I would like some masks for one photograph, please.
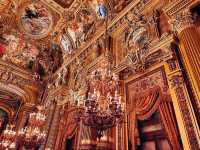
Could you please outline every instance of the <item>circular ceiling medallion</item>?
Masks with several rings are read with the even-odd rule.
[[[51,12],[45,7],[40,3],[31,3],[33,4],[29,4],[23,7],[20,13],[19,18],[20,30],[21,28],[23,32],[33,38],[38,39],[45,37],[50,31],[52,29],[53,21]]]

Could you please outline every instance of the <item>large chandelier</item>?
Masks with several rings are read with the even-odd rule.
[[[0,149],[3,150],[7,150],[5,149],[14,150],[16,147],[16,133],[14,129],[14,125],[7,125],[6,129],[4,130],[0,138]]]
[[[25,147],[29,148],[33,148],[33,147],[41,145],[44,142],[46,135],[45,131],[42,130],[45,123],[46,117],[42,112],[41,108],[37,113],[34,112],[30,114],[28,122],[28,125],[20,130],[19,130],[18,134],[19,140]]]
[[[89,92],[88,92],[86,97],[84,100],[84,106],[85,112],[82,118],[84,125],[88,126],[97,130],[97,135],[99,139],[103,136],[103,131],[113,127],[122,120],[124,112],[124,104],[122,104],[121,100],[121,96],[119,95],[120,91],[119,77],[115,74],[111,74],[111,71],[108,71],[108,69],[101,69],[93,71],[89,77]]]

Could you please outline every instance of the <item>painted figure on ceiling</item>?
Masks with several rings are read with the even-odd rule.
[[[24,8],[24,11],[21,18],[21,22],[24,29],[27,33],[34,35],[40,35],[46,33],[50,27],[52,22],[52,17],[48,10],[41,4],[39,3],[34,3],[29,5]]]
[[[20,52],[21,53],[25,45],[25,43],[23,39],[21,38],[21,34],[14,33],[12,34],[3,34],[1,38],[5,44],[4,43],[5,48],[4,50],[5,52],[3,53],[7,54],[3,56],[8,58],[17,56]]]
[[[24,41],[26,40],[23,39],[23,35],[13,31],[12,34],[3,34],[0,39],[0,55],[1,55],[3,60],[13,62],[11,63],[17,64],[23,67],[26,67],[30,62],[35,60],[39,53],[39,50],[32,44]]]
[[[64,29],[63,32],[62,36],[61,34],[61,39],[60,40],[61,46],[64,52],[64,53],[68,54],[72,54],[72,53],[74,49],[74,45],[72,39],[69,35],[67,31],[67,30]]]
[[[75,44],[75,46],[76,48],[80,46],[80,44],[84,41],[83,36],[83,27],[81,23],[77,22],[77,20],[75,19],[73,20],[72,20],[68,28],[68,31],[67,31]]]
[[[23,58],[24,58],[28,61],[35,61],[37,56],[39,55],[39,51],[33,44],[27,43],[25,49],[24,47],[24,52],[22,54]]]
[[[149,38],[148,29],[149,25],[147,21],[143,16],[129,15],[128,18],[130,28],[128,29],[127,34],[126,40],[127,42],[127,47],[130,49],[141,49],[148,45],[149,41],[148,42]]]
[[[96,22],[97,20],[93,13],[89,9],[85,8],[83,8],[83,10],[82,8],[78,14],[77,18],[78,22],[80,22],[82,24],[83,32],[83,39],[85,42],[87,38],[88,39],[91,35],[92,34],[93,34],[96,29]]]
[[[101,3],[99,4],[98,5],[98,14],[101,18],[105,18],[107,15],[107,10],[105,4]]]

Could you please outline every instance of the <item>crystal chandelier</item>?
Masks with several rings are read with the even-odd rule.
[[[103,131],[113,127],[122,120],[124,112],[124,104],[122,104],[121,100],[121,96],[119,95],[120,87],[119,82],[119,78],[117,75],[113,74],[111,76],[111,72],[106,69],[102,69],[92,72],[92,73],[89,78],[89,91],[85,99],[78,101],[84,101],[84,106],[85,112],[83,116],[82,115],[84,125],[88,126],[97,130],[97,135],[99,139],[103,136]]]
[[[44,132],[42,129],[45,123],[46,117],[42,112],[41,109],[36,113],[34,112],[29,115],[28,125],[20,130],[19,130],[18,134],[19,140],[24,146],[30,148],[41,145],[44,141],[46,136],[45,130]]]
[[[7,125],[6,129],[4,130],[0,138],[0,149],[3,150],[9,150],[7,149],[11,150],[13,149],[14,150],[16,147],[16,132],[14,130],[14,125]]]

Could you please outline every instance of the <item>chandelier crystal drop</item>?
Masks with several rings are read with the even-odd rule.
[[[85,112],[83,116],[82,117],[83,123],[87,126],[94,128],[97,130],[97,135],[99,139],[103,136],[103,131],[113,127],[122,120],[124,112],[124,105],[121,101],[120,90],[120,82],[119,78],[116,74],[112,74],[110,73],[112,72],[107,69],[101,69],[93,71],[89,77],[89,91],[85,99],[83,98],[78,100],[78,104],[82,104],[83,100]]]

